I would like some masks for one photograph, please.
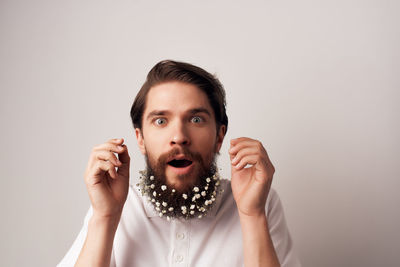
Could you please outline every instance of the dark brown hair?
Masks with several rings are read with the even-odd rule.
[[[131,108],[130,114],[134,128],[142,129],[142,118],[146,103],[146,96],[151,88],[159,84],[172,81],[177,81],[194,85],[205,93],[207,96],[215,115],[217,129],[217,133],[221,125],[226,125],[225,132],[226,133],[228,126],[228,119],[226,112],[225,90],[219,80],[213,75],[201,68],[188,63],[180,62],[169,60],[165,60],[156,64],[150,71],[145,82],[138,93]]]

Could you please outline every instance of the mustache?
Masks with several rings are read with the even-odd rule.
[[[163,165],[167,164],[170,159],[177,155],[184,155],[185,158],[190,160],[193,161],[197,161],[202,163],[203,161],[202,157],[199,153],[191,151],[186,147],[182,147],[180,148],[176,147],[161,155],[160,156],[158,160],[159,164]]]

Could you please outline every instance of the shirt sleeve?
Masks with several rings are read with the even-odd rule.
[[[73,244],[67,253],[62,260],[57,266],[58,267],[73,267],[75,264],[78,258],[86,238],[88,229],[88,223],[93,213],[92,207],[90,207],[84,219],[84,222],[82,227],[78,235]]]
[[[88,224],[91,217],[92,217],[93,211],[91,205],[84,219],[84,222],[82,227],[78,235],[73,244],[67,253],[61,261],[57,266],[58,267],[73,267],[75,264],[83,247],[84,243],[85,242],[88,230]],[[116,265],[115,260],[114,249],[113,249],[111,254],[110,267],[115,267]]]
[[[275,190],[271,189],[269,194],[268,201],[266,207],[267,216],[269,229],[271,237],[277,256],[282,267],[301,267],[301,264],[295,252],[293,244],[286,222],[282,205],[279,197]]]

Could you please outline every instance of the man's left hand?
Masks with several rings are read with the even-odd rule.
[[[275,169],[270,160],[266,151],[261,142],[245,137],[234,139],[230,141],[231,146],[229,152],[232,166],[231,167],[231,185],[234,198],[238,207],[239,215],[256,216],[265,215],[265,207],[266,201],[271,185],[273,176]],[[251,165],[250,167],[246,165]]]

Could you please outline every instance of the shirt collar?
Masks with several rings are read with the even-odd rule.
[[[215,217],[217,214],[222,204],[224,199],[226,199],[225,195],[229,192],[230,192],[230,181],[226,179],[221,179],[220,182],[220,190],[222,190],[222,192],[218,194],[215,202],[211,210],[207,213],[206,217]],[[154,205],[144,196],[139,191],[137,187],[135,187],[135,189],[140,197],[142,201],[146,215],[149,218],[155,217],[159,217],[159,213],[154,209]]]

